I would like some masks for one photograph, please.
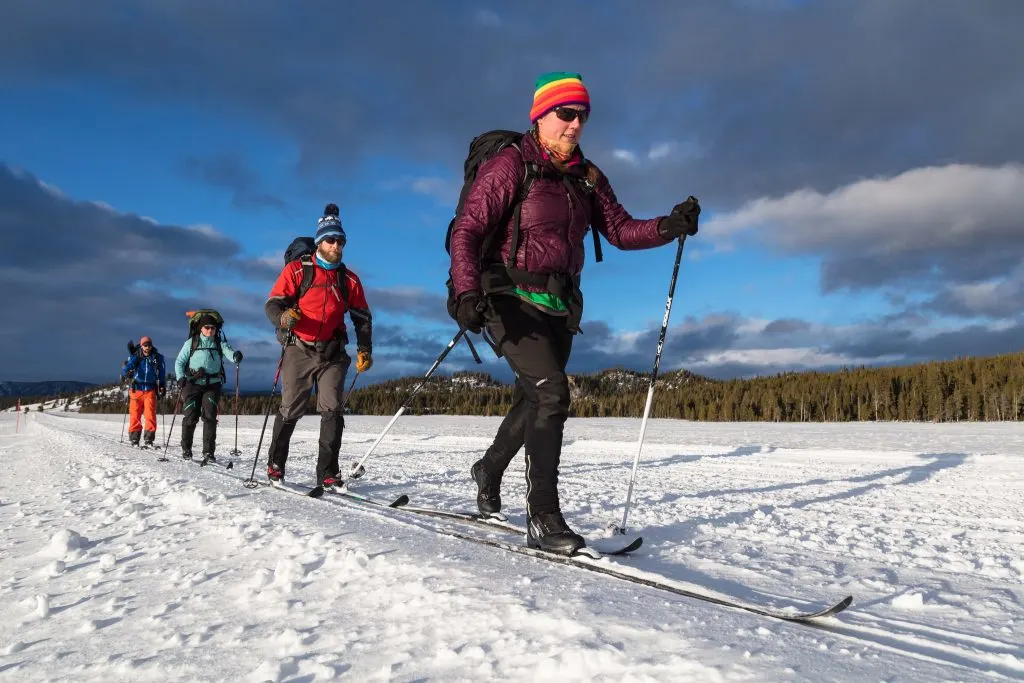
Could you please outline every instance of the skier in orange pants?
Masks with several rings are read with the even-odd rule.
[[[156,411],[157,399],[166,395],[166,378],[164,357],[155,348],[150,337],[143,336],[138,347],[125,364],[121,374],[122,380],[131,379],[129,414],[129,440],[131,445],[139,446],[144,432],[144,446],[148,447],[153,446],[156,433]],[[145,417],[145,432],[142,422]]]

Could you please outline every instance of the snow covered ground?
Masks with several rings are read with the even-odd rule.
[[[572,681],[962,681],[1024,678],[1024,430],[1017,424],[909,425],[905,424],[799,425],[651,423],[629,526],[646,537],[640,552],[614,561],[706,590],[773,606],[817,607],[852,593],[852,608],[815,626],[785,623],[432,533],[435,521],[381,514],[332,498],[317,501],[240,483],[249,473],[262,418],[243,418],[238,441],[244,454],[230,473],[182,462],[173,448],[170,463],[118,444],[123,417],[31,412],[16,436],[14,414],[0,415],[0,680],[143,681],[147,680]],[[359,491],[385,498],[407,492],[416,504],[469,510],[474,502],[468,467],[485,449],[498,421],[488,418],[403,417],[368,462]],[[563,507],[569,522],[594,535],[621,515],[638,420],[570,420],[562,469]],[[297,482],[312,479],[317,421],[306,417],[296,432],[288,474]],[[343,447],[346,462],[359,459],[388,418],[350,417]],[[514,521],[523,523],[522,458],[505,478],[504,507]],[[220,459],[233,447],[234,419],[221,422]]]

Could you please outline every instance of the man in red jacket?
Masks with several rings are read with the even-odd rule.
[[[355,329],[357,344],[357,373],[368,371],[372,364],[372,319],[361,282],[356,274],[346,268],[341,259],[346,240],[336,204],[328,204],[319,222],[314,241],[316,250],[305,267],[313,267],[312,281],[304,294],[299,296],[305,269],[301,259],[288,263],[277,278],[265,306],[266,313],[285,346],[281,370],[282,405],[275,419],[269,451],[267,475],[272,480],[283,480],[289,448],[289,442],[297,422],[303,415],[315,380],[317,388],[317,410],[321,415],[317,477],[318,483],[326,488],[339,486],[343,483],[339,473],[339,454],[344,424],[342,406],[345,378],[352,360],[344,348],[348,341],[344,315],[348,311]]]

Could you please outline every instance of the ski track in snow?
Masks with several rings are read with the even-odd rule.
[[[165,464],[154,453],[120,446],[121,417],[34,413],[15,436],[13,415],[0,415],[0,606],[0,680],[34,680],[445,681],[511,680],[606,681],[958,681],[1024,679],[1024,429],[1014,424],[913,425],[903,424],[812,425],[708,424],[655,420],[650,423],[628,527],[646,538],[640,552],[615,562],[709,591],[772,606],[818,607],[852,593],[853,607],[814,626],[790,624],[671,595],[434,534],[436,520],[382,515],[335,499],[309,500],[264,488],[244,489],[263,417],[242,417],[237,465],[229,472],[182,462],[173,444]],[[414,505],[469,510],[475,501],[467,470],[486,448],[499,420],[493,418],[403,417],[367,462],[368,474],[352,488],[384,499],[406,492]],[[620,519],[639,420],[569,420],[561,472],[562,506],[570,523],[593,536]],[[318,424],[316,416],[302,420],[293,440],[288,479],[302,483],[312,479]],[[389,417],[348,417],[342,463],[359,460]],[[525,486],[521,456],[506,474],[502,501],[512,521],[522,525]],[[233,418],[221,418],[219,459],[233,447]]]

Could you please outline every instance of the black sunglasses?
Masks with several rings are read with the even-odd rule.
[[[321,241],[326,243],[330,245],[335,245],[333,244],[341,243],[344,247],[345,241],[337,237],[329,236],[322,239]]]
[[[589,118],[589,114],[586,110],[567,107],[556,107],[554,111],[557,117],[561,120],[566,122],[570,122],[577,118],[579,118],[581,124],[585,124]]]

